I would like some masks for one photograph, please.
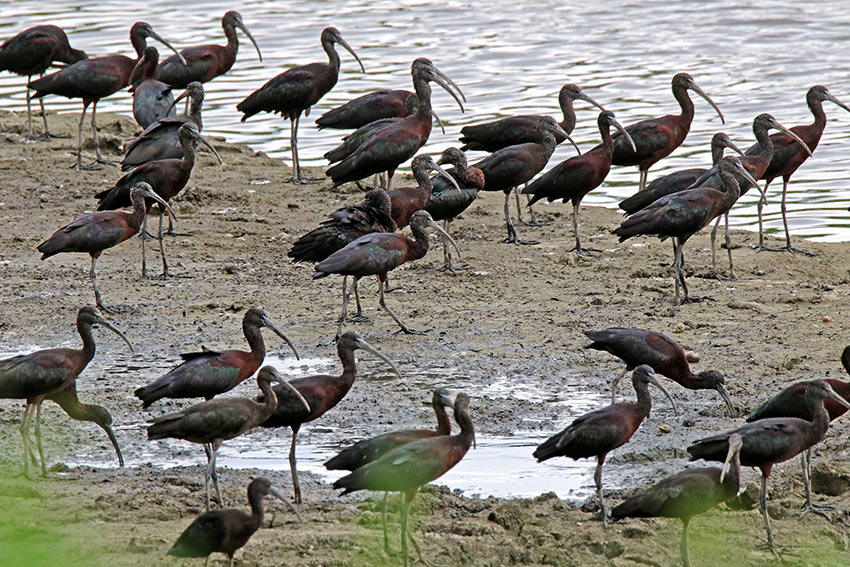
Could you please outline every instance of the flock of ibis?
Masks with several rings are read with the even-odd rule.
[[[444,269],[453,272],[466,266],[453,264],[449,244],[461,256],[448,225],[475,201],[480,191],[503,191],[507,242],[523,245],[510,216],[510,194],[516,190],[519,221],[519,186],[532,204],[541,199],[571,201],[576,254],[601,253],[581,245],[578,216],[582,198],[602,184],[613,164],[639,167],[639,192],[620,204],[627,217],[614,232],[621,241],[644,234],[673,239],[675,304],[690,300],[684,269],[684,244],[697,232],[726,215],[729,278],[734,276],[727,215],[741,195],[755,185],[764,201],[768,183],[781,176],[787,252],[795,252],[787,226],[785,196],[789,179],[814,151],[827,123],[822,103],[828,101],[850,110],[822,85],[810,88],[805,98],[815,122],[788,129],[767,113],[753,119],[754,145],[742,152],[727,134],[717,133],[712,141],[712,167],[688,169],[648,182],[648,170],[684,142],[696,113],[689,91],[705,99],[723,120],[720,109],[687,72],[672,77],[672,92],[681,112],[626,125],[576,85],[565,84],[558,97],[564,120],[535,115],[516,116],[461,129],[462,148],[448,148],[437,161],[419,151],[428,140],[436,113],[432,110],[431,82],[448,91],[463,111],[466,100],[459,86],[428,59],[419,57],[410,65],[413,91],[389,90],[364,95],[317,118],[318,127],[354,130],[325,155],[333,187],[377,176],[362,202],[341,207],[295,243],[289,253],[293,261],[315,263],[314,280],[338,273],[344,277],[342,311],[336,330],[336,347],[342,366],[341,375],[316,375],[288,380],[271,366],[265,366],[264,326],[284,340],[299,357],[294,345],[260,308],[246,311],[242,330],[251,350],[211,350],[182,354],[183,363],[135,393],[145,409],[163,399],[204,398],[199,403],[156,417],[147,429],[149,440],[173,438],[203,445],[207,457],[205,502],[208,511],[193,521],[167,553],[183,557],[205,557],[221,551],[231,559],[263,522],[263,498],[270,493],[294,507],[303,501],[297,472],[296,439],[301,425],[320,418],[342,401],[357,379],[356,349],[379,356],[399,376],[395,364],[344,325],[363,318],[357,280],[374,274],[379,280],[380,305],[406,334],[416,334],[384,302],[389,272],[428,253],[430,227],[443,235]],[[0,45],[0,69],[27,76],[28,137],[33,137],[29,99],[53,95],[82,99],[75,169],[98,168],[107,163],[97,141],[96,111],[98,100],[130,87],[134,115],[144,131],[127,145],[120,176],[111,188],[97,194],[98,209],[65,225],[37,247],[43,259],[65,252],[88,252],[96,307],[81,307],[76,322],[84,347],[42,350],[0,361],[0,397],[26,400],[21,426],[24,473],[37,462],[46,475],[40,428],[41,403],[53,399],[73,418],[95,422],[107,432],[122,466],[124,462],[107,409],[78,401],[75,380],[95,355],[93,326],[101,325],[130,341],[100,313],[109,311],[96,284],[95,262],[104,251],[138,234],[142,240],[142,276],[166,278],[170,275],[164,249],[163,214],[168,214],[170,232],[176,219],[169,203],[189,182],[199,143],[221,158],[201,133],[204,84],[229,70],[237,58],[239,29],[251,40],[262,62],[260,49],[238,12],[228,11],[221,21],[228,44],[195,46],[179,51],[144,22],[133,24],[129,35],[136,56],[91,57],[71,47],[65,32],[53,25],[40,25],[22,32]],[[733,418],[739,414],[718,371],[692,372],[682,347],[661,333],[640,329],[613,328],[587,332],[591,348],[612,353],[627,365],[612,384],[612,404],[579,417],[533,451],[538,462],[560,456],[597,459],[595,480],[601,520],[607,526],[612,518],[660,516],[682,519],[682,563],[689,565],[687,530],[691,518],[738,494],[741,466],[758,467],[762,473],[761,508],[770,549],[776,550],[766,500],[771,467],[802,454],[807,501],[803,510],[824,513],[811,499],[809,450],[824,438],[830,422],[850,408],[850,387],[842,380],[815,380],[794,384],[752,412],[743,426],[693,442],[687,449],[693,460],[723,461],[723,468],[692,468],[660,481],[608,511],[603,492],[603,465],[608,454],[629,441],[652,410],[649,385],[659,388],[676,405],[658,378],[664,376],[691,390],[715,389]],[[351,471],[333,484],[346,494],[360,489],[402,493],[401,531],[402,563],[408,565],[408,513],[417,489],[452,469],[476,442],[468,394],[436,389],[432,400],[438,428],[389,432],[351,446],[326,463],[328,468]],[[327,62],[293,67],[276,76],[236,105],[243,121],[260,112],[279,113],[291,122],[292,183],[312,183],[300,167],[297,139],[300,118],[337,84],[341,62],[335,46],[345,47],[365,73],[362,61],[336,28],[328,27],[320,35]],[[295,504],[263,477],[246,487],[252,513],[224,508],[215,461],[222,444],[256,427],[292,429],[290,461]],[[569,139],[577,121],[573,103],[580,99],[598,108],[599,146],[564,160],[540,176],[558,144]],[[146,219],[155,202],[159,213],[158,238],[163,269],[161,276],[148,276],[145,255]],[[82,133],[87,106],[91,105],[96,162],[83,164]],[[637,402],[616,402],[616,384],[630,370]],[[221,396],[256,374],[257,399]],[[393,186],[394,172],[411,158],[415,186]],[[148,39],[155,39],[176,53],[163,61]],[[470,166],[464,151],[491,152]],[[57,62],[65,64],[59,71],[31,81]],[[347,315],[351,291],[358,307],[354,318]],[[176,103],[187,98],[185,113],[177,116]],[[460,431],[452,435],[448,406]],[[211,510],[210,480],[219,510]],[[741,157],[723,157],[724,147],[736,151]],[[409,224],[412,238],[396,232]],[[389,550],[385,512],[384,545]],[[171,89],[186,89],[176,100]],[[45,137],[50,137],[42,104]],[[769,251],[760,234],[759,249]],[[850,348],[842,359],[850,367]],[[29,436],[34,420],[36,443]]]

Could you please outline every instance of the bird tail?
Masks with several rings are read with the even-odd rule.
[[[168,388],[169,383],[160,378],[156,381],[146,386],[139,388],[134,391],[134,395],[143,402],[143,409],[147,408],[157,401],[167,396]]]
[[[725,435],[720,435],[699,440],[687,448],[691,462],[700,459],[715,461],[723,461],[728,453],[728,437]]]
[[[536,448],[532,456],[539,462],[552,458],[560,454],[558,446],[558,443],[562,436],[560,433],[551,437]]]

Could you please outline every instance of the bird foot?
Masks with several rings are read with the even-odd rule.
[[[98,302],[97,304],[96,302],[96,307],[102,312],[108,314],[116,314],[120,311],[117,308],[108,306],[102,303]]]
[[[519,222],[525,226],[532,227],[538,227],[547,226],[552,224],[551,222],[539,221],[533,219],[528,221],[522,220],[524,219],[519,219]]]
[[[826,512],[826,510],[835,510],[835,506],[825,505],[819,505],[812,502],[808,502],[801,507],[801,514],[799,515],[799,519],[802,519],[806,514],[810,512],[831,521],[830,516]]]
[[[176,232],[172,230],[173,231],[167,231],[163,234],[166,236],[177,237],[191,237],[195,235],[191,232]]]
[[[714,279],[721,281],[730,281],[737,280],[737,276],[733,272],[727,275],[719,271],[711,270],[709,273],[708,277]]]
[[[347,318],[347,322],[358,323],[365,323],[372,322],[370,318],[364,315],[360,314],[356,314]]]
[[[781,252],[786,251],[786,247],[771,247],[761,244],[757,244],[755,245],[751,245],[751,247],[756,253],[764,251],[771,252]]]
[[[324,180],[319,178],[299,177],[294,176],[286,180],[288,181],[286,182],[300,185],[304,185],[317,183]]]
[[[575,247],[567,251],[570,252],[575,252],[578,256],[587,257],[598,257],[598,254],[602,254],[602,250],[598,249],[590,248],[583,248],[585,247],[579,248]]]
[[[394,334],[402,333],[412,335],[425,335],[433,329],[430,329],[423,331],[411,329],[403,326],[397,331]]]
[[[96,162],[92,162],[87,164],[83,164],[79,161],[71,167],[77,171],[91,171],[98,170],[102,169],[102,166]]]
[[[677,306],[690,303],[699,303],[705,301],[716,301],[715,299],[708,297],[686,296],[676,303]]]
[[[384,293],[391,293],[399,291],[404,291],[406,287],[402,286],[395,286],[393,287],[387,287],[384,289]]]
[[[510,236],[500,242],[505,243],[512,243],[518,245],[538,245],[540,241],[528,240],[522,240],[515,236]]]
[[[781,249],[787,251],[791,253],[797,253],[808,256],[812,256],[812,257],[817,255],[817,253],[805,249],[797,248],[793,247],[789,245]]]
[[[776,557],[780,559],[784,556],[799,556],[799,553],[790,551],[791,546],[785,545],[780,546],[768,541],[769,542],[761,542],[755,545],[756,550],[769,551]]]
[[[438,269],[438,271],[442,271],[449,272],[454,274],[458,271],[467,270],[472,268],[471,264],[464,263],[462,264],[446,264],[441,268]]]
[[[27,137],[28,140],[39,141],[48,141],[52,139],[67,139],[72,137],[71,135],[63,134],[53,134],[49,132],[46,132],[39,135],[32,135]]]
[[[114,166],[118,166],[119,165],[119,161],[109,160],[98,156],[95,161],[95,163]]]

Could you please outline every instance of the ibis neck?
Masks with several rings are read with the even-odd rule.
[[[137,55],[137,61],[143,56],[146,45],[146,36],[141,33],[131,34],[130,40],[133,47]]]
[[[191,98],[189,110],[189,116],[196,124],[198,132],[201,132],[203,127],[201,115],[204,98],[203,94]]]
[[[227,43],[225,49],[226,53],[230,56],[235,57],[238,51],[239,46],[239,42],[236,29],[234,25],[229,25],[223,28],[225,35],[227,39]]]
[[[694,105],[686,89],[684,88],[674,88],[673,91],[674,97],[680,106],[681,110],[681,115],[689,126],[692,121],[694,116]]]
[[[806,433],[808,443],[807,448],[819,442],[824,436],[828,428],[829,420],[829,415],[824,404],[824,399],[813,395],[807,395],[807,405],[810,412],[813,417],[811,421],[811,425]]]
[[[415,241],[409,246],[410,256],[408,260],[412,259],[415,260],[424,257],[428,250],[429,246],[429,239],[428,234],[424,227],[418,225],[410,224],[411,231]]]
[[[768,126],[757,124],[753,127],[753,131],[759,146],[759,154],[765,156],[769,156],[768,159],[772,158],[774,147],[773,140],[770,138]]]
[[[638,410],[644,417],[648,416],[651,410],[651,397],[649,391],[648,384],[644,382],[633,381],[633,385],[636,392],[637,398],[636,406]]]
[[[338,346],[338,355],[343,367],[343,371],[342,376],[343,380],[352,382],[356,376],[357,367],[356,366],[355,349]]]
[[[813,125],[819,128],[821,132],[825,129],[826,121],[826,115],[824,110],[822,101],[818,99],[814,99],[806,102],[814,118],[814,123]]]
[[[190,171],[194,168],[195,160],[195,148],[193,140],[190,139],[185,142],[181,139],[181,144],[183,151],[183,157],[181,160],[181,168]]]
[[[79,333],[83,343],[82,351],[85,358],[86,365],[91,361],[95,354],[96,347],[91,324],[86,322],[78,322],[77,324]]]
[[[571,134],[575,127],[577,120],[573,104],[573,99],[564,96],[559,102],[563,115],[563,121],[559,124],[564,131],[568,134]]]
[[[252,518],[257,525],[261,525],[264,517],[264,496],[257,491],[250,491],[248,495],[249,504],[250,504]]]
[[[474,426],[467,408],[462,408],[461,410],[455,412],[455,421],[460,425],[461,429],[460,433],[456,437],[461,440],[463,444],[467,447],[471,446],[474,440]]]
[[[129,224],[137,230],[140,228],[147,210],[145,197],[138,194],[133,196],[132,202],[133,208],[133,212],[128,220]]]
[[[258,418],[257,424],[263,423],[274,413],[277,408],[277,396],[273,389],[269,380],[265,379],[259,381],[258,385],[264,397],[264,402],[260,405],[262,409]]]
[[[326,42],[323,42],[323,48],[328,56],[330,69],[333,76],[338,76],[340,65],[340,59],[339,55],[334,46],[334,43],[330,41]]]
[[[712,165],[717,165],[722,158],[724,153],[725,145],[721,142],[712,141],[711,145]]]
[[[429,82],[426,78],[418,77],[414,77],[414,89],[417,95],[418,103],[416,115],[421,119],[427,119],[430,125],[432,108],[431,105],[431,87]]]
[[[599,124],[599,129],[602,140],[602,144],[606,152],[609,156],[613,155],[614,142],[610,132],[610,124],[606,122]]]
[[[725,189],[721,201],[721,206],[726,210],[730,209],[740,197],[741,193],[740,185],[734,175],[726,172],[721,172],[720,176]]]
[[[445,407],[442,403],[434,403],[433,407],[437,418],[437,423],[436,436],[449,435],[451,431],[451,423]]]
[[[264,358],[266,353],[263,337],[259,326],[252,324],[243,322],[243,333],[250,347],[250,355],[253,360],[259,360],[261,363]]]

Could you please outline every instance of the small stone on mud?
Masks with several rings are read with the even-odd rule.
[[[49,472],[58,473],[65,473],[70,472],[70,468],[67,464],[60,462],[53,464],[49,469]]]
[[[661,434],[668,434],[672,432],[673,431],[672,427],[666,424],[665,424],[658,426],[658,433]]]
[[[690,351],[685,351],[685,356],[687,361],[691,363],[695,363],[699,362],[701,357],[700,356],[697,352],[688,350]]]
[[[675,325],[675,326],[673,330],[674,333],[680,333],[684,331],[686,327],[684,323],[680,322]]]
[[[525,523],[527,518],[527,513],[517,504],[513,503],[509,503],[499,507],[490,513],[488,517],[488,521],[494,522],[509,531],[515,531],[522,527]]]
[[[825,322],[831,322],[833,321],[832,317],[828,315],[824,315],[822,318],[822,321]]]
[[[827,461],[820,461],[814,468],[812,472],[812,487],[815,493],[833,496],[838,496],[846,492],[850,487],[850,470],[846,467],[841,467]]]
[[[225,264],[223,268],[224,273],[230,274],[234,274],[239,271],[238,270],[238,266],[234,264],[230,263],[229,264]]]

